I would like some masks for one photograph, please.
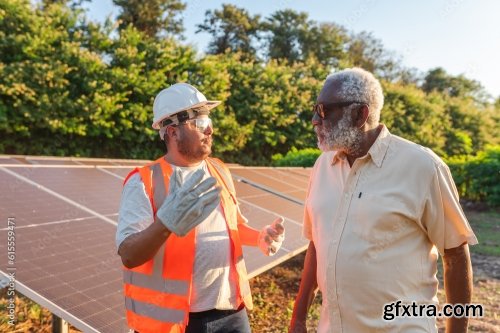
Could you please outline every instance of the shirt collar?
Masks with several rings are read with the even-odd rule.
[[[381,123],[382,128],[377,138],[373,144],[370,148],[367,154],[370,156],[373,162],[376,166],[380,168],[386,155],[389,145],[391,135],[389,131],[385,125]],[[332,159],[331,165],[335,165],[338,161],[342,161],[346,159],[345,153],[340,151],[334,151]]]
[[[332,166],[335,165],[338,161],[342,161],[346,159],[346,157],[344,153],[340,151],[335,151],[334,150],[331,164]]]
[[[389,131],[385,125],[381,123],[382,128],[377,138],[373,144],[368,151],[368,155],[370,155],[372,160],[376,166],[380,168],[386,155],[389,145],[391,139],[391,135]]]

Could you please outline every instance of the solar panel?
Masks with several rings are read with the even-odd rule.
[[[303,207],[297,203],[278,197],[247,184],[239,182],[235,182],[235,186],[242,213],[249,221],[249,225],[259,230],[266,225],[271,223],[279,216],[283,216],[285,220],[284,224],[286,232],[285,239],[281,249],[276,255],[269,257],[264,256],[259,249],[252,247],[244,247],[244,255],[249,277],[253,277],[303,251],[307,246],[308,242],[302,235],[302,227],[301,223],[303,211]]]
[[[29,179],[45,188],[55,192],[100,214],[110,214],[117,213],[119,207],[122,185],[122,181],[114,177],[110,177],[107,173],[103,172],[96,168],[73,167],[69,168],[20,168],[13,169],[14,172],[21,176]]]
[[[235,186],[238,200],[241,204],[240,208],[244,216],[247,216],[252,209],[257,206],[257,207],[271,211],[277,214],[290,219],[300,224],[301,225],[303,210],[303,206],[296,203],[276,196],[245,183],[239,182],[235,182]]]
[[[123,181],[128,174],[132,171],[132,168],[128,167],[124,168],[108,168],[104,167],[102,168],[98,168],[104,172],[106,172],[113,176],[117,177]]]
[[[3,189],[0,192],[0,209],[2,212],[2,216],[11,216],[16,218],[16,225],[20,227],[32,224],[38,225],[60,221],[65,221],[90,216],[85,212],[70,205],[62,201],[54,199],[52,195],[6,172],[15,172],[16,168],[9,169],[0,168],[0,187]]]
[[[124,177],[136,166],[144,165],[147,161],[65,158],[22,156],[0,156],[0,187],[5,190],[0,193],[0,210],[4,216],[16,217],[16,289],[33,300],[85,332],[128,332],[124,317],[124,302],[122,290],[121,263],[114,245],[118,208]],[[250,225],[258,229],[272,222],[279,214],[285,218],[286,238],[281,250],[275,256],[266,257],[255,247],[243,247],[249,276],[253,277],[304,250],[308,243],[302,236],[301,223],[303,210],[300,186],[307,186],[307,172],[301,169],[244,168],[233,165],[235,184],[242,212],[249,220]],[[6,255],[0,258],[0,274],[5,275],[8,269]],[[0,239],[7,239],[7,230],[0,225]],[[6,253],[6,242],[0,242],[0,253]]]
[[[131,166],[129,167],[141,166],[149,162],[148,160],[135,160],[115,159],[93,158],[64,157],[36,156],[29,156],[15,155],[11,156],[5,155],[0,155],[0,164],[15,164],[38,165],[80,165],[103,166]]]
[[[21,164],[21,162],[15,159],[8,156],[0,156],[0,165],[10,165]]]
[[[308,177],[301,173],[301,171],[297,172],[290,168],[255,168],[234,167],[230,168],[232,175],[238,180],[260,188],[287,199],[301,203],[305,200],[308,183]],[[303,170],[301,167],[297,170]]]
[[[55,165],[59,166],[64,165],[72,166],[79,165],[73,161],[69,159],[64,159],[58,160],[52,159],[32,158],[28,157],[24,160],[28,163],[32,165]]]
[[[108,319],[123,319],[123,314],[119,315],[116,309],[123,307],[123,298],[121,288],[121,264],[114,247],[114,238],[115,228],[94,216],[60,223],[20,226],[16,224],[16,288],[24,294],[84,331],[104,331],[98,322],[88,319],[88,317],[101,318],[102,323],[109,323]],[[7,272],[7,261],[2,257],[0,267],[3,272]],[[0,239],[6,239],[7,230],[0,230]],[[6,245],[3,241],[0,245],[1,253],[6,253]],[[47,201],[48,205],[57,202],[56,198]],[[109,298],[114,299],[117,303],[109,304]]]

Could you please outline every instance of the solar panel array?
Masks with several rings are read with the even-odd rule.
[[[144,165],[147,161],[21,156],[0,156],[0,210],[4,219],[0,228],[0,253],[7,254],[7,216],[15,220],[16,248],[15,265],[8,265],[6,255],[0,256],[0,275],[6,277],[9,272],[15,271],[17,290],[81,330],[88,332],[129,332],[124,317],[121,261],[116,252],[114,239],[123,179],[136,166]],[[280,215],[285,218],[286,239],[281,250],[275,256],[265,257],[257,248],[243,247],[249,276],[253,277],[306,249],[307,242],[301,235],[301,223],[309,170],[298,168],[255,168],[230,166],[242,211],[253,227],[259,229]]]

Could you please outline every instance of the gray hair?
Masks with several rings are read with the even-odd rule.
[[[377,125],[380,119],[380,113],[384,103],[384,98],[382,88],[380,82],[375,78],[373,74],[361,68],[354,67],[342,70],[342,71],[328,75],[325,81],[333,81],[341,83],[338,93],[343,101],[358,101],[363,102],[369,105],[370,112],[367,121],[368,125]]]

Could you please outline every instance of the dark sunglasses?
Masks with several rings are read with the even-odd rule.
[[[314,105],[312,110],[313,114],[317,114],[321,119],[325,119],[325,113],[326,111],[330,111],[335,108],[341,108],[349,106],[355,104],[362,104],[366,105],[368,103],[356,101],[347,101],[345,102],[340,102],[324,104],[320,103]]]

